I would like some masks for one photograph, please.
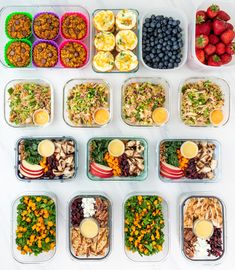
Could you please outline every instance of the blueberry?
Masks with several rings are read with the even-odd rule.
[[[151,15],[151,20],[155,20],[156,18],[156,16],[155,15]]]
[[[149,44],[153,47],[155,45],[154,42],[152,42]]]
[[[173,64],[172,63],[168,63],[168,68],[173,68]]]
[[[155,27],[155,23],[153,21],[151,24],[150,22],[150,27],[154,28]]]
[[[159,58],[163,58],[164,54],[163,53],[159,53],[158,57],[159,55]]]
[[[146,28],[148,28],[150,25],[150,23],[145,23],[144,26]]]
[[[156,47],[158,48],[156,49],[161,49],[162,47],[161,43],[160,45],[159,43]]]
[[[147,31],[150,32],[154,31],[153,30],[150,26]]]
[[[163,67],[163,63],[161,61],[158,65],[159,68],[162,68]]]
[[[147,52],[151,50],[150,47],[146,47],[146,50]]]
[[[177,32],[178,32],[176,28],[175,27],[172,31],[173,34],[177,34]]]
[[[161,26],[162,25],[158,22],[156,25],[156,28],[160,28]]]
[[[150,18],[146,18],[145,21],[146,23],[150,22]]]

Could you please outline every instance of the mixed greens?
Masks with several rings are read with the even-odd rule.
[[[109,144],[111,140],[103,139],[99,140],[92,140],[90,147],[91,159],[98,163],[103,165],[107,165],[107,161],[104,159],[106,152],[107,154],[108,144]]]
[[[134,125],[148,125],[150,126],[154,124],[152,117],[152,113],[155,109],[160,107],[164,107],[165,101],[166,100],[164,87],[160,84],[153,83],[149,82],[134,82],[126,85],[123,92],[123,102],[122,113],[124,118],[127,123]]]
[[[13,85],[12,87],[8,89],[9,99],[10,105],[9,122],[18,125],[30,125],[34,124],[33,120],[33,116],[34,112],[40,109],[45,109],[51,116],[51,87],[47,84],[42,84],[30,82],[24,82],[18,83]]]
[[[162,251],[165,238],[163,230],[165,226],[162,205],[162,198],[158,196],[142,195],[144,196],[138,195],[140,196],[133,196],[126,201],[125,206],[125,245],[128,251],[137,252],[142,256],[150,256]]]
[[[20,198],[20,201],[17,207],[17,219],[16,240],[17,248],[21,253],[23,255],[27,255],[32,254],[36,256],[44,252],[47,252],[54,249],[56,245],[56,208],[54,200],[47,196],[24,196]]]
[[[178,167],[180,165],[179,162],[177,150],[179,150],[183,142],[181,141],[167,141],[165,142],[164,143],[164,156],[166,160],[167,163],[174,166]]]
[[[30,139],[32,140],[24,140],[24,144],[25,160],[31,164],[39,164],[42,159],[42,156],[39,154],[38,149],[38,145],[40,141],[35,139]]]
[[[184,85],[181,90],[182,95],[181,98],[181,116],[182,120],[186,125],[193,126],[206,126],[211,124],[210,118],[210,114],[213,110],[220,109],[224,106],[224,96],[220,86],[213,82],[208,80],[200,80],[195,82],[189,82]]]

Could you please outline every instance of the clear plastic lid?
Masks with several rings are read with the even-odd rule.
[[[19,206],[20,202],[21,199],[26,196],[30,197],[31,196],[36,196],[38,197],[45,196],[52,200],[54,200],[53,201],[55,205],[56,225],[55,224],[56,228],[58,223],[57,216],[57,206],[56,197],[53,193],[43,192],[28,192],[18,197],[17,198],[13,203],[12,208],[12,254],[15,260],[23,264],[36,264],[45,262],[51,260],[52,258],[55,254],[57,245],[55,243],[55,246],[53,250],[48,251],[48,252],[44,251],[38,255],[31,254],[27,254],[23,255],[20,250],[18,250],[16,242],[16,238],[17,222],[18,218],[16,217],[18,216],[17,211],[17,207]],[[56,232],[55,240],[57,243],[57,234]]]

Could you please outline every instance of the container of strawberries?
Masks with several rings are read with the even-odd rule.
[[[192,37],[192,57],[194,62],[197,66],[209,69],[215,69],[227,67],[235,66],[235,1],[211,1],[206,0],[197,9],[195,13],[193,26]]]

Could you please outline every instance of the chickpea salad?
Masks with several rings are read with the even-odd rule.
[[[125,246],[127,250],[133,253],[137,253],[141,256],[151,256],[157,253],[162,252],[165,240],[165,236],[163,230],[165,226],[163,211],[162,198],[158,196],[143,195],[139,195],[130,197],[125,203],[124,208],[124,223]]]
[[[147,82],[133,82],[129,83],[123,88],[122,107],[122,116],[124,121],[129,124],[134,125],[152,126],[152,125],[156,124],[154,120],[153,113],[155,109],[165,107],[166,98],[165,87],[161,84],[145,81]]]
[[[101,126],[105,124],[109,121],[110,115],[110,92],[108,85],[104,82],[87,82],[85,83],[79,83],[75,84],[72,88],[68,89],[67,94],[66,102],[67,108],[67,115],[69,122],[71,122],[73,126]]]
[[[206,126],[216,124],[220,124],[223,120],[223,109],[225,101],[223,91],[219,85],[209,80],[201,80],[193,82],[185,83],[181,90],[181,118],[183,122],[187,125],[192,126]]]
[[[7,89],[8,96],[9,110],[9,120],[8,118],[9,123],[17,126],[24,125],[43,125],[47,124],[50,120],[51,116],[52,90],[49,84],[43,83],[39,83],[31,82],[24,81],[26,82],[19,82],[14,84]]]
[[[42,253],[51,251],[55,249],[56,245],[56,207],[55,203],[53,199],[47,196],[30,196],[22,196],[19,200],[16,211],[17,227],[15,233],[15,242],[17,246],[17,250],[23,255],[33,255],[37,256]]]

